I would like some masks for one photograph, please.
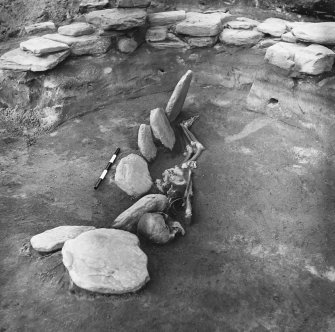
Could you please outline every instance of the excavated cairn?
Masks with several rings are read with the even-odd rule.
[[[63,262],[69,273],[72,282],[77,286],[83,289],[95,292],[110,294],[119,294],[138,291],[150,280],[147,268],[147,257],[139,246],[139,240],[135,233],[141,238],[148,240],[156,244],[164,244],[172,240],[178,235],[185,235],[185,231],[180,222],[190,225],[192,216],[192,208],[191,201],[193,194],[192,172],[197,166],[195,162],[205,148],[188,129],[198,117],[194,117],[180,123],[186,143],[185,159],[181,165],[166,170],[162,173],[163,178],[156,180],[156,188],[162,193],[145,195],[152,188],[153,184],[148,168],[147,161],[153,161],[157,153],[156,142],[171,150],[175,146],[176,139],[172,127],[181,111],[189,89],[193,73],[189,70],[180,80],[176,86],[165,110],[158,108],[150,111],[150,125],[142,124],[139,129],[138,136],[138,146],[143,157],[137,154],[131,154],[121,159],[117,166],[115,176],[115,183],[131,197],[142,197],[113,221],[110,229],[96,229],[90,226],[60,226],[31,237],[31,245],[37,251],[43,253],[56,251],[62,248]],[[181,222],[176,220],[176,215]]]

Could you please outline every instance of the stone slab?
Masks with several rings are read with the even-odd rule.
[[[58,28],[58,33],[62,35],[68,36],[72,36],[76,37],[85,35],[89,35],[93,33],[94,33],[95,30],[91,25],[84,22],[79,22],[77,23],[73,23],[69,25],[65,25]]]
[[[335,22],[322,22],[320,23],[307,23],[295,25],[292,30],[293,35],[299,40],[304,42],[329,45],[335,45]]]
[[[85,11],[89,11],[102,9],[109,5],[109,0],[82,0],[79,6],[79,8],[82,12]]]
[[[220,41],[225,44],[239,46],[250,46],[254,45],[260,41],[264,35],[260,32],[255,30],[242,30],[228,29],[224,29],[222,33],[220,35]]]
[[[116,0],[116,7],[121,8],[130,8],[143,7],[147,7],[150,5],[151,1],[152,0]]]
[[[157,149],[153,141],[153,138],[150,126],[145,124],[141,124],[138,133],[138,146],[140,151],[143,156],[147,161],[151,161],[154,160],[157,154]]]
[[[167,38],[167,34],[168,32],[167,27],[157,26],[158,27],[153,27],[148,29],[146,33],[146,37],[145,37],[147,42],[156,42],[163,41]]]
[[[183,9],[179,11],[170,11],[153,13],[148,15],[148,19],[150,26],[166,26],[175,24],[178,22],[183,21],[186,17],[186,13]]]
[[[21,50],[30,52],[35,55],[39,56],[51,53],[62,51],[69,49],[69,46],[66,44],[51,40],[47,40],[41,37],[36,37],[20,43],[20,46]]]
[[[258,31],[263,32],[261,33],[269,34],[275,37],[281,37],[281,35],[285,33],[288,29],[287,25],[287,21],[277,18],[269,18],[257,26]]]
[[[216,43],[218,39],[218,37],[216,36],[214,37],[187,37],[186,40],[189,45],[192,48],[213,47]]]
[[[46,22],[35,23],[31,25],[27,26],[24,27],[26,33],[29,34],[34,34],[46,32],[52,32],[56,31],[56,27],[54,23],[50,21]]]

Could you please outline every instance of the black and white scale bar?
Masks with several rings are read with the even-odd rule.
[[[106,166],[100,177],[96,183],[94,187],[95,191],[99,186],[100,184],[103,180],[107,174],[111,166],[112,166],[116,159],[120,151],[120,148],[117,148],[115,152],[110,160]]]

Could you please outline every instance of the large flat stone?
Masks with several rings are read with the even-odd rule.
[[[244,30],[228,29],[224,29],[220,35],[220,41],[225,44],[239,46],[250,46],[254,45],[260,41],[264,35],[260,32],[255,30]]]
[[[169,100],[165,111],[169,120],[173,121],[177,118],[181,111],[185,101],[191,82],[192,81],[193,73],[191,70],[188,70],[182,77],[177,84]]]
[[[33,248],[34,249],[40,252],[51,252],[62,248],[66,240],[72,239],[85,232],[95,229],[95,227],[91,226],[60,226],[36,235],[32,237],[30,241]]]
[[[43,38],[52,40],[60,42],[66,44],[70,47],[71,53],[74,55],[85,55],[102,54],[107,52],[111,45],[111,38],[97,35],[97,34],[86,35],[77,37],[60,35],[61,34],[48,34],[43,36]]]
[[[183,9],[179,11],[170,11],[154,13],[148,15],[148,20],[150,25],[153,26],[164,26],[176,24],[178,22],[183,21],[186,17],[186,13]]]
[[[84,35],[89,35],[93,33],[94,33],[95,30],[91,25],[84,22],[79,22],[77,23],[73,23],[69,25],[62,26],[58,28],[58,33],[62,35],[68,36],[72,36],[76,37]]]
[[[128,195],[136,197],[143,195],[149,191],[153,183],[149,172],[147,162],[140,156],[135,154],[131,154],[126,157],[122,158],[116,168],[115,181],[119,188],[126,192]]]
[[[24,51],[28,51],[37,56],[45,55],[46,54],[53,53],[66,50],[70,47],[66,44],[58,42],[51,40],[47,40],[41,37],[36,37],[20,43],[20,48]]]
[[[176,32],[179,34],[202,37],[205,36],[215,36],[220,33],[222,28],[221,17],[218,13],[209,14],[205,14],[192,12],[186,13],[186,19],[176,25]]]
[[[54,53],[44,56],[38,57],[23,51],[19,48],[13,50],[6,53],[0,57],[0,69],[4,69],[26,71],[31,71],[35,72],[46,71],[55,67],[67,57],[71,52],[68,50],[62,52]]]
[[[158,108],[156,108],[150,112],[150,125],[155,138],[159,140],[163,145],[171,150],[173,149],[175,142],[175,135],[166,114],[162,109]]]
[[[276,37],[281,37],[281,35],[285,33],[288,30],[287,25],[287,21],[277,18],[269,18],[257,26],[257,29],[261,32],[267,34],[269,34]]]
[[[121,8],[126,8],[143,7],[147,7],[150,5],[151,1],[152,0],[116,0],[116,7]]]
[[[47,22],[35,23],[31,25],[27,26],[24,27],[26,33],[29,34],[35,34],[45,32],[52,32],[56,31],[56,27],[54,23],[50,21]]]
[[[81,288],[89,291],[107,294],[122,294],[139,290],[150,280],[147,268],[148,258],[139,247],[139,241],[136,235],[130,233],[125,231],[113,229],[97,229],[82,234],[75,238],[66,242],[62,250],[63,262],[74,284]]]
[[[310,43],[323,44],[335,44],[335,22],[323,22],[319,23],[306,23],[295,25],[292,30],[293,35],[299,40]]]
[[[143,9],[125,9],[116,8],[112,9],[108,9],[97,11],[93,11],[85,15],[87,22],[97,26],[105,30],[112,30],[110,29],[119,30],[126,30],[144,25],[146,21],[147,12]]]
[[[145,124],[141,124],[138,133],[138,146],[140,151],[143,156],[147,161],[151,161],[155,158],[157,153],[157,149],[154,143],[150,126]]]

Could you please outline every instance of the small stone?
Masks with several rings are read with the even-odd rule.
[[[80,10],[83,11],[97,10],[105,8],[109,3],[109,0],[82,0],[79,6]]]
[[[58,42],[50,40],[47,40],[41,37],[36,37],[20,43],[20,48],[24,51],[28,51],[37,56],[45,55],[46,54],[53,53],[66,50],[69,49],[69,46],[63,43]]]
[[[155,108],[157,109],[152,110],[150,114],[150,125],[155,138],[159,140],[163,145],[171,150],[173,149],[175,142],[175,135],[173,130],[170,124],[165,112],[161,109],[159,108]]]
[[[254,45],[259,42],[262,38],[263,34],[255,30],[242,30],[228,29],[224,29],[222,33],[220,35],[220,40],[221,42],[229,45],[242,46],[250,46]]]
[[[125,37],[120,39],[119,38],[117,46],[119,51],[123,53],[132,53],[137,49],[138,45],[138,44],[133,38],[129,38]]]
[[[186,38],[187,43],[189,44],[191,48],[192,48],[213,47],[216,43],[218,39],[216,35],[215,37],[190,37]]]
[[[89,35],[95,32],[94,28],[91,25],[83,22],[77,22],[79,23],[75,23],[68,25],[62,26],[58,28],[58,33],[62,35],[68,36],[72,36],[76,37],[84,35]]]
[[[181,111],[185,101],[191,82],[192,81],[193,73],[191,70],[188,70],[182,77],[177,84],[169,100],[165,111],[169,120],[172,122],[176,119]]]
[[[271,36],[279,37],[287,31],[287,21],[281,19],[275,18],[268,18],[262,23],[257,26],[258,30],[263,33],[273,35]]]
[[[176,25],[176,32],[179,34],[193,36],[201,37],[206,36],[215,36],[219,34],[222,28],[221,17],[218,13],[209,14],[205,14],[193,12],[186,13],[186,19]]]
[[[186,17],[186,12],[182,10],[180,11],[171,11],[161,12],[150,14],[148,15],[148,19],[150,26],[167,26],[175,24],[178,22],[183,21]]]
[[[293,32],[288,32],[284,33],[281,37],[282,40],[286,42],[295,43],[297,42],[297,38],[291,33]]]
[[[138,146],[142,155],[147,161],[151,161],[155,158],[157,153],[157,149],[154,143],[150,126],[145,124],[141,124],[138,134]]]
[[[151,1],[152,0],[116,0],[116,7],[132,8],[135,7],[147,7],[150,5]]]
[[[48,22],[34,23],[34,24],[27,26],[24,27],[26,33],[29,34],[35,34],[45,32],[52,32],[56,31],[56,27],[54,23],[50,21]]]
[[[32,246],[36,251],[43,252],[51,252],[62,248],[66,240],[72,239],[78,236],[82,233],[95,229],[95,227],[91,226],[60,226],[36,235],[32,237],[30,241]]]
[[[75,238],[66,242],[62,250],[63,262],[74,284],[81,288],[89,291],[107,294],[122,294],[136,291],[140,289],[150,280],[147,268],[148,258],[139,247],[139,241],[136,235],[121,230],[111,229],[96,229],[82,234]]]
[[[140,219],[145,213],[154,212],[163,212],[168,206],[168,199],[165,195],[159,194],[153,194],[145,196],[139,200],[125,211],[118,216],[111,225],[111,227],[128,231],[132,232],[136,232],[137,226]]]
[[[71,49],[71,53],[74,55],[87,55],[102,54],[106,53],[109,49],[111,45],[111,38],[107,37],[100,36],[96,34],[86,35],[77,37],[60,35],[61,34],[49,34],[42,36],[44,38],[60,42],[69,45]]]
[[[131,154],[126,157],[122,158],[116,168],[115,181],[119,188],[126,192],[128,195],[136,197],[140,196],[148,192],[153,184],[148,168],[147,162],[141,157],[135,154]]]
[[[115,8],[111,9],[108,9],[96,11],[93,11],[85,15],[87,22],[99,27],[105,30],[126,30],[144,25],[146,22],[147,12],[143,9],[132,9]]]
[[[164,41],[167,37],[167,27],[166,27],[156,26],[158,27],[153,27],[147,30],[146,34],[146,38],[145,36],[147,42],[155,42]]]
[[[0,57],[0,69],[27,71],[31,71],[36,72],[46,71],[53,68],[65,59],[70,54],[69,50],[61,52],[54,53],[43,56],[38,57],[28,53],[18,48],[13,50],[6,53]]]
[[[322,22],[318,23],[307,23],[295,25],[292,30],[293,35],[299,40],[304,42],[320,44],[335,44],[335,22]]]

